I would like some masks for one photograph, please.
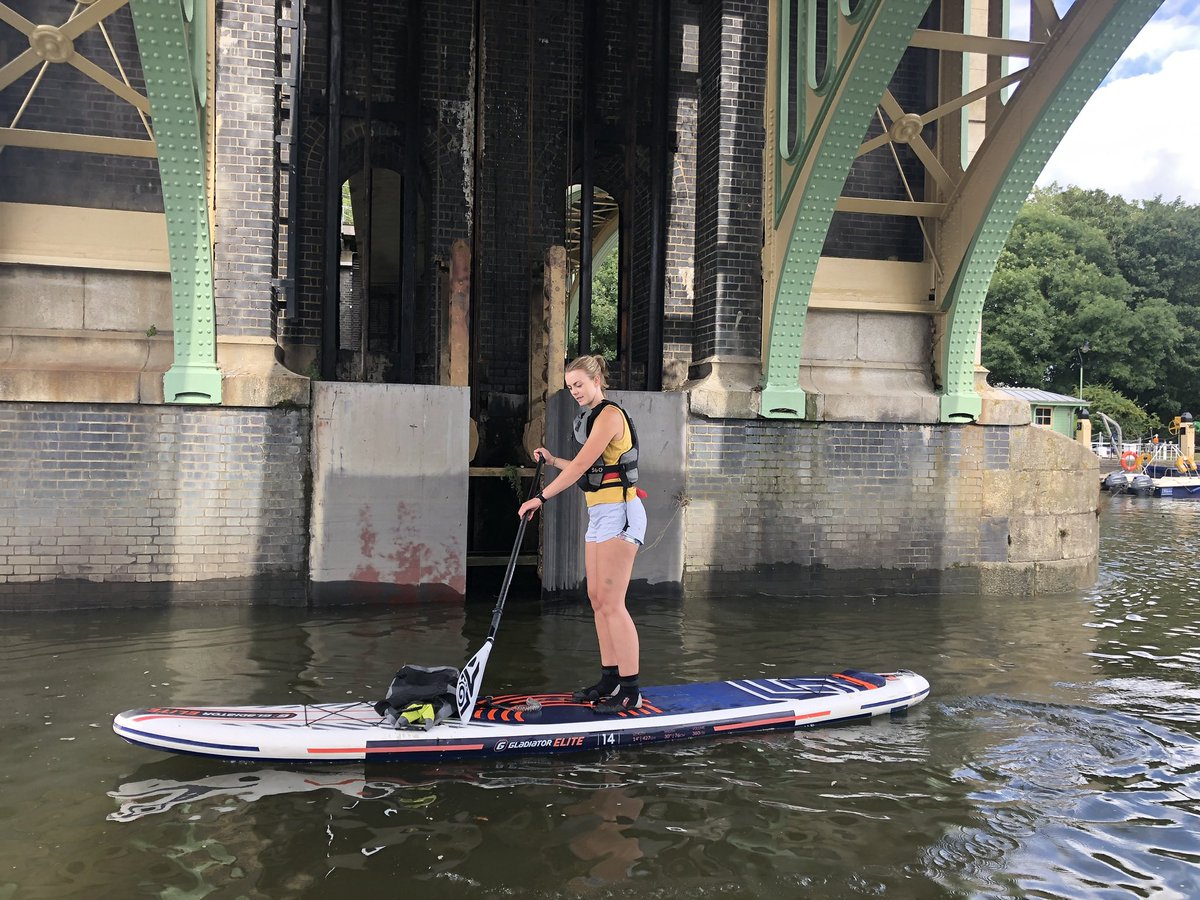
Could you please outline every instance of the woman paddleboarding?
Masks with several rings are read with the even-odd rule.
[[[637,484],[638,441],[633,424],[623,409],[605,398],[607,366],[601,355],[577,357],[565,370],[565,386],[582,409],[574,424],[574,437],[582,448],[570,459],[556,457],[540,446],[534,456],[561,470],[559,475],[517,510],[519,517],[533,514],[551,498],[576,484],[584,490],[588,511],[588,527],[585,537],[585,563],[589,598],[592,605],[601,658],[601,676],[597,683],[574,692],[575,701],[591,703],[597,713],[613,714],[642,706],[639,685],[639,640],[635,625],[626,608],[626,594],[637,550],[645,541],[646,515]]]

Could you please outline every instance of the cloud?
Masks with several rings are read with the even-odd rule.
[[[1200,84],[1200,21],[1193,22],[1183,15],[1165,15],[1150,22],[1085,107],[1053,155],[1037,183],[1044,185],[1054,182],[1102,189],[1130,200],[1147,199],[1159,195],[1170,201],[1178,197],[1191,204],[1200,203],[1200,167],[1196,161],[1196,147],[1200,145],[1200,120],[1192,112],[1196,85]],[[1200,12],[1190,11],[1190,19],[1200,20]],[[1182,8],[1183,3],[1169,2],[1166,7]]]
[[[1166,60],[1176,53],[1200,48],[1200,5],[1189,11],[1175,10],[1181,3],[1165,4],[1136,37],[1109,75],[1106,83],[1145,73],[1159,71]]]

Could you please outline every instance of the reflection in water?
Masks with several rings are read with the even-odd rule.
[[[1200,572],[1192,546],[1200,504],[1111,499],[1103,512],[1101,580],[1091,592],[1031,599],[964,596],[869,597],[712,597],[636,602],[646,683],[831,672],[846,667],[915,669],[931,680],[932,697],[904,717],[805,732],[739,736],[613,753],[420,766],[254,767],[164,755],[126,745],[107,730],[112,713],[136,705],[325,700],[378,695],[400,663],[461,664],[486,634],[491,605],[307,610],[212,608],[7,617],[0,635],[0,683],[7,711],[0,770],[0,898],[125,896],[210,897],[388,896],[403,892],[423,897],[588,896],[1200,897]],[[489,667],[487,690],[572,688],[596,662],[590,612],[578,604],[548,604],[513,596]]]
[[[250,803],[269,796],[320,791],[335,791],[357,800],[377,800],[394,797],[400,792],[419,786],[395,779],[367,778],[360,767],[356,769],[315,769],[308,771],[265,769],[199,777],[187,782],[157,779],[126,783],[107,794],[119,803],[119,810],[106,816],[109,821],[130,822],[148,816],[164,813],[182,806],[199,808],[203,805],[216,804],[210,807],[218,812],[229,812],[239,804]],[[435,800],[431,794],[402,798],[405,804],[414,808],[427,805]]]
[[[593,791],[581,802],[565,807],[564,813],[570,820],[563,828],[563,833],[570,835],[568,839],[571,851],[581,860],[594,863],[589,870],[587,879],[577,877],[567,886],[575,888],[595,887],[609,882],[622,880],[632,874],[632,865],[644,856],[637,837],[630,834],[630,826],[636,822],[644,806],[644,801],[619,787],[608,787]]]

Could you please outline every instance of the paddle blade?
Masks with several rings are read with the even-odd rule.
[[[467,721],[470,717],[475,705],[478,696],[484,670],[493,644],[492,639],[488,638],[483,645],[461,671],[457,684],[456,693],[456,701],[460,720]]]

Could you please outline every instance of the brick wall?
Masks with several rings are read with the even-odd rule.
[[[911,261],[923,261],[925,251],[919,220],[914,217],[835,213],[822,251],[824,255],[848,258]],[[895,200],[915,199],[925,200],[925,168],[908,144],[892,144],[857,158],[851,168],[843,192],[845,196]],[[904,110],[922,113],[936,105],[936,95],[931,78],[937,71],[936,51],[910,48],[903,55],[888,88]],[[883,133],[878,117],[873,117],[864,140]],[[936,143],[936,124],[931,123],[924,130],[924,137],[931,147]],[[937,27],[927,20],[922,27]]]
[[[0,445],[0,607],[21,608],[86,605],[99,587],[82,590],[72,580],[124,585],[126,605],[140,591],[150,597],[156,584],[298,576],[305,568],[305,489],[309,428],[307,411],[109,405],[0,403],[0,432],[8,436]]]
[[[670,207],[667,227],[666,286],[663,324],[664,360],[690,361],[692,356],[692,323],[697,192],[697,134],[699,55],[699,10],[694,3],[677,4],[672,7],[672,24],[671,91],[668,116],[669,126],[675,131],[675,149],[670,158],[671,170],[669,180]]]
[[[582,4],[547,0],[483,3],[481,23],[474,23],[471,4],[452,0],[424,0],[422,37],[422,249],[416,380],[435,380],[439,331],[437,276],[455,239],[467,239],[477,252],[472,312],[475,410],[490,407],[489,394],[503,395],[502,405],[526,390],[528,357],[527,308],[531,273],[547,246],[564,242],[567,186],[579,181],[582,89]],[[644,382],[648,258],[650,75],[650,6],[633,0],[611,0],[606,4],[597,91],[596,183],[627,205],[623,140],[628,119],[624,59],[631,52],[637,61],[634,103],[638,129],[631,208],[621,210],[633,223],[635,387]],[[672,161],[666,338],[671,356],[689,358],[696,145],[697,11],[692,3],[675,3],[672,12],[672,77],[668,127],[677,132],[679,148]],[[302,268],[299,316],[284,327],[287,340],[316,346],[319,340],[322,277],[327,13],[323,0],[308,3],[300,223]],[[345,90],[359,96],[364,88],[362,39],[355,39],[365,0],[345,0]],[[375,101],[394,99],[392,73],[402,66],[406,45],[403,35],[376,48]],[[358,166],[361,148],[349,123],[343,142],[343,178]],[[477,58],[484,103],[477,117],[475,87]],[[481,152],[477,185],[474,156],[478,128]],[[377,18],[386,9],[377,1]]]
[[[214,236],[214,288],[218,330],[220,334],[265,337],[274,335],[273,293],[271,283],[275,268],[275,92],[276,48],[275,3],[262,0],[221,0],[217,7],[216,102],[216,208]]]
[[[765,78],[767,54],[767,5],[749,0],[704,0],[700,7],[699,36],[700,78],[697,165],[697,204],[695,234],[695,288],[692,359],[696,362],[715,355],[759,357],[761,344],[762,296],[761,264]]]
[[[565,140],[568,100],[571,94],[568,40],[577,33],[569,6],[556,0],[532,0],[530,4],[483,3],[484,76],[483,151],[479,197],[477,284],[473,299],[476,368],[471,377],[484,392],[524,394],[528,384],[529,299],[532,270],[548,246],[562,243],[565,230],[567,151]]]
[[[1036,427],[887,425],[691,419],[688,431],[685,567],[691,583],[734,584],[749,571],[802,587],[859,569],[876,588],[908,584],[972,587],[1008,585],[1016,592],[1065,590],[1094,575],[1098,486],[1094,457],[1070,440]]]

